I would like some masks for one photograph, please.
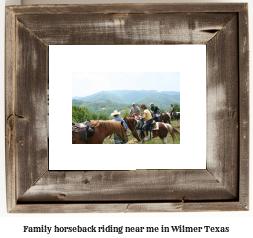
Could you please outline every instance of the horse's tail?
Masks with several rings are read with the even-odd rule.
[[[173,141],[174,144],[175,141],[175,135],[180,135],[180,132],[173,127],[168,123],[164,124],[167,126],[169,132],[172,137]]]

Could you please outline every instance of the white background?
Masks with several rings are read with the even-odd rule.
[[[206,53],[206,45],[177,45],[173,46],[169,45],[131,46],[127,45],[117,46],[53,46],[49,46],[49,103],[49,170],[122,170],[145,169],[206,169],[206,163]],[[180,126],[180,144],[172,144],[166,145],[160,144],[130,145],[114,145],[110,144],[102,145],[96,145],[72,144],[72,132],[67,125],[70,125],[72,120],[72,72],[180,72],[180,109],[181,113]],[[196,106],[202,110],[198,110],[198,117],[202,119],[197,121],[197,128],[192,121],[193,110],[196,111]],[[129,83],[122,80],[122,84],[127,84]],[[57,120],[57,126],[50,126],[55,124]],[[156,88],[154,80],[154,90]],[[59,141],[59,137],[64,139]]]
[[[28,237],[27,233],[22,233],[22,226],[27,225],[62,225],[66,224],[73,225],[108,224],[119,224],[135,226],[147,225],[159,225],[164,224],[175,225],[179,224],[186,225],[192,224],[196,226],[206,225],[223,226],[229,225],[231,228],[229,233],[208,233],[194,234],[184,233],[178,234],[169,233],[162,236],[179,237],[213,237],[214,235],[218,237],[243,237],[247,238],[252,237],[252,223],[253,219],[252,196],[252,187],[253,181],[251,175],[250,192],[250,212],[229,212],[175,213],[153,213],[105,214],[7,214],[6,209],[5,176],[5,171],[4,120],[4,48],[4,11],[5,5],[20,4],[21,1],[15,0],[7,0],[0,3],[1,17],[1,23],[0,28],[1,36],[0,41],[1,59],[0,70],[1,76],[0,85],[2,92],[0,105],[2,114],[1,119],[1,144],[0,188],[0,214],[1,234],[4,237]],[[249,19],[250,43],[251,47],[253,43],[252,38],[252,17],[253,11],[252,6],[252,1],[237,0],[205,1],[192,0],[186,1],[179,1],[161,0],[158,2],[245,2],[249,2]],[[90,3],[92,0],[83,1],[71,0],[31,1],[22,1],[31,4],[52,3],[56,4],[65,3]],[[104,3],[154,2],[156,1],[131,1],[109,0]],[[131,234],[131,236],[145,237],[148,235],[144,234]],[[252,175],[252,163],[250,163],[250,170]],[[92,3],[104,2],[96,0]],[[250,89],[252,92],[253,87],[251,82]],[[32,238],[35,234],[29,234]],[[249,57],[252,59],[252,52]],[[35,237],[44,235],[38,234]],[[252,73],[252,63],[250,69]],[[82,233],[80,237],[85,237]],[[251,125],[250,133],[253,127]],[[252,148],[252,139],[250,143]],[[63,236],[61,233],[58,237]],[[251,106],[253,102],[251,98]]]

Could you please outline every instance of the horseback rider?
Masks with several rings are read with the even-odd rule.
[[[111,113],[111,116],[114,116],[114,120],[113,118],[112,121],[123,121],[125,128],[128,129],[128,127],[124,120],[121,118],[119,118],[120,112],[119,112],[116,110],[115,109],[113,113]],[[121,140],[120,142],[120,138],[117,134],[113,134],[114,138],[114,144],[125,144],[127,143],[123,143]],[[112,136],[107,137],[110,139],[111,137]]]
[[[173,104],[171,104],[171,111],[170,109],[169,114],[171,114],[171,115],[174,119],[175,110]]]
[[[158,121],[160,121],[159,114],[158,113],[159,109],[157,105],[155,107],[153,102],[152,104],[151,102],[150,107],[151,105],[151,110],[150,110],[154,115],[154,116],[158,118]]]
[[[130,109],[129,114],[130,118],[132,116],[139,116],[140,110],[140,108],[139,107],[135,105],[135,103],[132,104],[133,107]]]
[[[161,107],[159,107],[156,105],[158,108],[158,113],[160,122],[162,122],[162,111]]]
[[[150,111],[148,110],[145,104],[141,104],[141,109],[144,110],[144,114],[143,116],[139,116],[144,119],[145,122],[143,126],[142,125],[142,130],[144,133],[144,141],[147,141],[148,140],[147,135],[147,127],[150,126],[153,121]]]

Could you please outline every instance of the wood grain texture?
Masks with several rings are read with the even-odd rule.
[[[15,192],[16,188],[15,173],[15,144],[14,140],[15,132],[14,134],[15,119],[14,102],[15,68],[16,66],[15,61],[16,57],[15,52],[15,16],[13,12],[6,8],[6,25],[5,30],[6,34],[5,47],[6,51],[5,66],[5,143],[6,165],[6,184],[7,206],[7,210],[10,211],[16,204],[16,196]]]
[[[172,13],[176,14],[179,13],[197,13],[218,12],[222,13],[231,12],[237,12],[244,8],[248,4],[240,3],[193,3],[189,4],[181,3],[160,3],[162,4],[157,3],[153,4],[107,4],[67,5],[42,5],[36,6],[32,5],[20,6],[13,6],[9,7],[16,15],[35,14],[86,14],[103,13],[107,14],[122,13],[136,13],[149,14]]]
[[[248,210],[248,201],[249,129],[249,88],[248,33],[247,4],[213,4],[162,4],[90,5],[63,5],[6,7],[6,159],[7,199],[9,212],[35,213],[54,212],[145,212],[226,211]],[[148,170],[126,171],[48,171],[48,104],[48,44],[181,44],[183,43],[198,44],[207,44],[207,170]]]
[[[87,15],[81,14],[74,14],[63,15],[59,14],[53,15],[30,15],[18,16],[18,20],[21,22],[46,44],[51,45],[118,45],[131,44],[135,45],[152,44],[205,44],[217,34],[236,14],[235,13],[221,14],[204,14],[117,14],[91,14]]]
[[[165,203],[157,203],[151,204],[153,203],[137,204],[129,204],[126,212],[194,212],[202,212],[223,211],[245,211],[247,210],[241,203],[237,202],[232,202],[226,201],[228,202],[205,202],[199,203],[201,202],[189,203],[187,202],[183,203],[169,203],[171,204]]]
[[[47,143],[47,72],[46,68],[47,60],[47,46],[40,40],[36,38],[32,32],[25,28],[23,24],[17,21],[16,23],[17,35],[16,49],[17,61],[16,68],[17,76],[16,74],[15,108],[15,112],[17,116],[15,120],[15,138],[17,165],[16,169],[17,183],[17,198],[23,194],[27,190],[48,170],[47,153],[48,148]]]
[[[236,197],[238,197],[238,188],[239,156],[239,131],[239,107],[238,103],[239,97],[239,93],[238,86],[239,82],[238,77],[238,40],[237,17],[234,17],[207,45],[207,168],[210,173],[214,175],[221,184]]]
[[[19,198],[18,202],[47,202],[94,201],[156,201],[163,200],[180,201],[183,199],[188,201],[221,200],[232,200],[236,198],[206,170],[154,170],[150,171],[146,170],[139,170],[135,171],[105,171],[71,172],[49,171],[31,188],[23,196]]]
[[[249,203],[249,149],[249,113],[249,46],[248,23],[248,5],[244,5],[244,8],[240,11],[238,15],[239,23],[239,70],[239,126],[240,124],[239,131],[239,155],[240,159],[239,172],[240,181],[239,179],[239,200],[244,206],[248,207]]]
[[[222,211],[246,211],[245,207],[241,203],[237,202],[201,202],[190,203],[174,202],[167,203],[162,202],[158,203],[98,203],[68,204],[52,204],[48,203],[36,204],[26,204],[18,205],[10,212],[15,213],[122,213],[163,212],[202,212],[209,211],[207,212]]]

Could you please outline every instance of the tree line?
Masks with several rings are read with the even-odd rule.
[[[107,114],[103,113],[100,112],[99,114],[93,113],[91,113],[87,107],[81,106],[81,107],[74,105],[72,105],[72,121],[76,122],[74,123],[79,123],[83,122],[87,119],[94,120],[110,120],[109,116]]]
[[[72,101],[72,105],[75,105],[80,107],[83,106],[87,108],[88,108],[91,113],[96,113],[98,116],[101,112],[103,114],[107,114],[110,118],[110,116],[113,111],[117,109],[119,111],[129,108],[133,105],[124,103],[119,103],[113,102],[109,100],[105,101],[86,102],[79,100],[73,99]]]
[[[117,110],[121,112],[121,116],[123,112],[123,111],[128,110],[132,107],[132,104],[121,103],[113,102],[110,100],[103,101],[87,102],[80,100],[73,99],[72,101],[72,105],[75,105],[80,107],[83,106],[89,109],[90,113],[94,113],[98,115],[101,113],[104,114],[108,114],[106,115],[110,118],[111,113],[115,110]],[[170,104],[166,104],[166,106],[158,105],[158,106],[162,108],[163,112],[166,112],[170,110],[171,108]],[[174,104],[175,111],[181,112],[180,111],[180,105],[178,104]],[[137,104],[135,105],[140,107],[141,104],[135,103]],[[146,105],[148,109],[150,109],[150,105]]]
[[[129,114],[130,108],[132,107],[130,104],[129,108],[126,108],[121,110],[116,107],[114,108],[110,108],[110,111],[106,112],[108,113],[102,112],[97,112],[99,113],[91,112],[87,107],[83,106],[72,105],[72,121],[76,122],[74,123],[79,123],[83,122],[87,119],[94,120],[110,120],[114,118],[110,115],[116,109],[122,113],[119,114],[123,117],[127,117]],[[178,104],[174,104],[174,108],[176,112],[180,112],[180,105]],[[167,112],[167,111],[162,110],[163,113]],[[140,107],[141,106],[137,104],[137,106],[138,106]],[[147,108],[150,110],[150,107]],[[109,116],[108,114],[109,112]]]

